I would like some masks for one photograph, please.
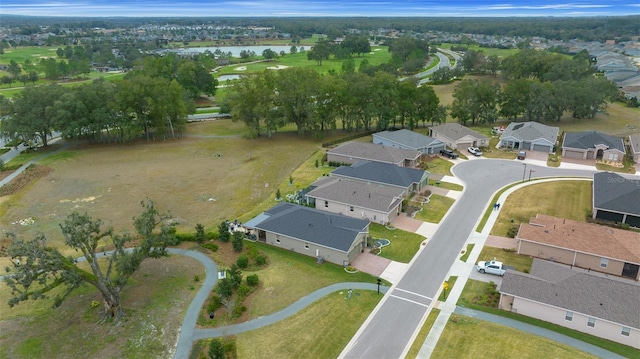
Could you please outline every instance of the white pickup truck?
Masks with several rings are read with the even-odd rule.
[[[495,260],[489,261],[479,261],[476,267],[480,273],[486,273],[498,275],[503,276],[507,269],[514,269],[514,267],[506,266],[501,262]]]

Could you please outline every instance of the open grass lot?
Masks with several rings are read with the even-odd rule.
[[[294,170],[320,148],[320,142],[300,137],[292,133],[280,133],[270,139],[247,140],[240,137],[224,138],[186,138],[174,141],[139,142],[128,145],[94,145],[75,147],[65,152],[61,159],[44,161],[53,170],[50,175],[31,185],[29,189],[2,199],[0,224],[4,230],[14,232],[23,237],[30,238],[39,232],[46,233],[54,247],[62,242],[57,222],[74,210],[88,213],[94,217],[103,219],[107,225],[113,225],[116,229],[131,228],[131,218],[141,212],[140,202],[146,197],[153,199],[161,210],[169,210],[179,223],[178,231],[192,231],[196,223],[202,223],[207,230],[214,230],[222,220],[235,218],[253,210],[256,204],[274,196],[277,186],[286,181]],[[35,224],[28,226],[21,226],[15,222],[25,218],[35,218]],[[198,124],[199,129],[218,126],[225,121]]]
[[[513,192],[502,205],[500,214],[491,232],[492,235],[505,236],[511,224],[528,223],[530,218],[539,213],[554,216],[581,221],[584,221],[587,213],[591,208],[591,181],[556,181],[533,184]]]
[[[370,226],[370,234],[374,240],[383,238],[391,241],[390,245],[383,247],[379,256],[396,261],[405,263],[409,263],[420,247],[425,238],[418,234],[405,231],[399,229],[389,230],[383,225],[372,223]]]
[[[6,49],[4,50],[4,54],[0,54],[0,64],[9,64],[12,59],[19,64],[23,64],[26,59],[28,59],[32,62],[39,62],[43,58],[47,58],[52,57],[58,59],[56,52],[56,50],[60,47],[64,48],[64,46],[56,46],[49,47],[45,46],[39,47],[31,46],[26,47],[22,47]]]
[[[452,205],[456,201],[453,199],[445,196],[434,194],[432,194],[428,203],[422,204],[422,210],[415,214],[415,219],[423,221],[433,223],[439,223]]]
[[[442,158],[435,156],[437,157],[428,157],[422,161],[422,168],[428,171],[433,174],[438,174],[452,176],[451,169],[454,164],[451,162]]]
[[[491,260],[495,257],[498,261],[502,261],[506,265],[514,267],[516,271],[529,273],[533,261],[532,257],[517,254],[515,251],[510,251],[500,248],[484,246],[478,258],[479,261],[486,261]]]
[[[543,337],[538,336],[504,326],[467,317],[457,316],[455,324],[451,319],[446,326],[431,357],[436,359],[453,358],[515,358],[528,359],[547,358],[580,359],[596,357],[584,352]]]
[[[241,334],[237,338],[237,350],[239,358],[294,358],[298,359],[329,358],[337,357],[382,297],[374,291],[366,291],[358,290],[353,293],[351,299],[346,299],[346,291],[336,292],[318,301],[292,317],[261,329]]]
[[[122,298],[123,305],[129,314],[120,325],[98,323],[98,307],[92,307],[92,300],[101,303],[101,297],[93,287],[87,287],[74,292],[60,308],[51,309],[51,301],[26,301],[13,308],[8,307],[9,290],[4,284],[0,284],[0,357],[9,358],[171,358],[185,311],[199,287],[193,280],[194,275],[203,275],[203,266],[189,257],[173,256],[168,258],[150,259],[142,264],[141,268],[132,278],[133,285],[125,287]]]

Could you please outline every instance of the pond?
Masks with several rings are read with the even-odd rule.
[[[235,74],[229,74],[227,75],[221,75],[217,77],[217,79],[220,83],[225,82],[229,80],[235,80],[239,79],[241,75]]]
[[[260,56],[264,50],[269,49],[279,54],[282,50],[289,55],[291,47],[290,45],[276,45],[268,46],[265,45],[261,46],[233,46],[211,47],[198,47],[190,48],[170,49],[164,50],[167,51],[174,52],[180,54],[197,54],[209,51],[215,54],[218,49],[225,54],[231,53],[231,56],[236,57],[240,57],[241,51],[253,51],[256,55]],[[300,53],[301,47],[308,51],[312,46],[297,46]]]

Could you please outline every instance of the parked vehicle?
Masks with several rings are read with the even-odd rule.
[[[524,151],[519,151],[517,157],[518,160],[524,160],[526,157],[526,152]]]
[[[479,261],[476,267],[480,273],[486,273],[498,275],[503,276],[507,269],[514,269],[514,267],[506,266],[501,262],[495,260],[489,261]]]
[[[451,159],[456,159],[458,158],[458,154],[453,151],[444,149],[446,150],[441,150],[440,153],[443,156],[447,157]]]
[[[483,153],[479,148],[475,147],[468,147],[468,152],[474,155],[475,156],[482,156],[483,154]]]

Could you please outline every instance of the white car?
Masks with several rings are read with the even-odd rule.
[[[479,148],[475,147],[469,147],[467,151],[475,156],[482,156],[483,154],[481,150]]]

